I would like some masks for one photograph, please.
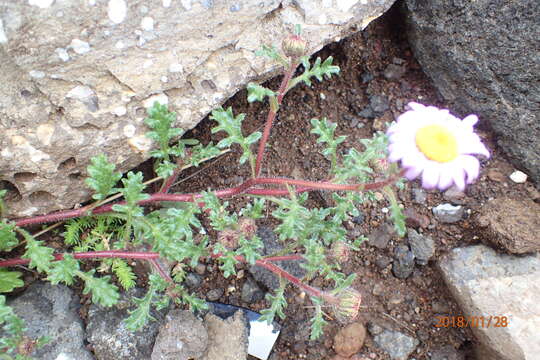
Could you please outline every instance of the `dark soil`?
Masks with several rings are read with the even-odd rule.
[[[328,46],[314,56],[324,58],[333,55],[335,64],[340,66],[341,74],[321,83],[315,82],[311,88],[301,84],[287,94],[273,127],[265,157],[264,175],[319,180],[325,178],[329,164],[319,152],[322,148],[310,132],[309,119],[325,117],[338,124],[337,135],[349,136],[341,148],[355,147],[361,150],[360,139],[370,137],[376,131],[385,131],[385,123],[392,121],[403,112],[407,103],[413,101],[447,107],[415,60],[407,42],[399,9],[393,8],[364,31],[342,41]],[[468,329],[434,327],[435,316],[439,314],[460,315],[460,310],[449,294],[436,267],[436,260],[453,248],[479,243],[485,239],[481,229],[475,228],[475,218],[486,200],[504,195],[538,199],[538,192],[529,184],[514,184],[507,178],[513,169],[497,147],[495,138],[480,126],[480,135],[492,153],[492,159],[486,162],[479,180],[468,188],[462,204],[469,210],[469,218],[452,225],[439,223],[432,214],[431,207],[447,202],[439,191],[426,191],[426,204],[418,204],[412,200],[412,189],[420,189],[418,182],[411,182],[398,194],[404,206],[429,220],[419,231],[435,240],[437,253],[426,266],[417,266],[412,276],[404,280],[393,276],[390,265],[382,269],[376,265],[378,258],[393,258],[394,248],[406,241],[394,234],[386,247],[380,250],[366,242],[343,267],[344,273],[357,273],[357,279],[353,286],[362,293],[363,300],[359,321],[366,324],[370,321],[387,328],[397,330],[419,340],[420,344],[413,356],[417,359],[430,359],[428,353],[449,344],[467,354],[474,340]],[[291,285],[287,289],[288,306],[285,320],[281,321],[282,332],[274,348],[274,359],[326,359],[334,356],[333,339],[341,325],[336,321],[330,321],[323,337],[317,341],[309,341],[310,298]],[[230,187],[239,184],[250,175],[248,166],[238,166],[239,148],[197,168],[189,169],[182,174],[173,192],[192,192]],[[220,302],[243,306],[257,311],[269,306],[265,300],[248,304],[242,303],[240,295],[243,284],[250,275],[245,267],[240,266],[243,275],[224,279],[216,264],[208,261],[202,285],[196,291],[204,299],[209,290],[219,288],[225,292]],[[241,91],[223,106],[232,106],[235,114],[245,113],[244,132],[262,131],[267,112],[267,104],[246,102],[246,91]],[[367,235],[389,221],[384,202],[366,204],[361,208],[364,218],[360,224],[348,223],[349,236]],[[203,142],[218,141],[224,136],[220,133],[210,134],[215,123],[207,118],[187,135]],[[372,335],[368,337],[358,356],[368,359],[389,359],[388,355],[374,344]],[[363,112],[375,95],[388,99],[388,109],[372,118],[365,117]],[[326,193],[314,192],[310,194],[310,206],[320,207],[329,205]],[[405,72],[400,76],[385,76],[385,71],[391,64],[404,67]],[[240,209],[246,202],[246,198],[238,197],[230,201],[232,210]],[[257,225],[275,226],[275,222],[269,215]],[[310,284],[322,288],[332,285],[315,278]],[[266,82],[267,87],[278,89],[281,78]]]

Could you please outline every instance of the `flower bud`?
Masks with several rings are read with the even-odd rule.
[[[291,35],[283,40],[282,45],[282,49],[285,55],[292,58],[297,58],[305,55],[307,46],[307,42],[298,35]]]
[[[254,219],[248,218],[241,218],[238,223],[239,231],[243,234],[246,239],[250,239],[256,234],[257,230],[257,226]]]
[[[351,254],[351,250],[349,246],[343,241],[337,241],[332,244],[331,251],[331,256],[338,261],[338,262],[343,263],[349,260]]]
[[[239,239],[240,235],[238,231],[230,229],[225,229],[221,231],[220,231],[218,235],[218,242],[220,243],[226,248],[230,250],[234,250],[238,247]]]
[[[358,315],[362,297],[359,292],[354,289],[350,288],[346,288],[338,293],[332,297],[331,303],[333,307],[333,310],[337,320],[343,323],[348,323],[356,319]]]

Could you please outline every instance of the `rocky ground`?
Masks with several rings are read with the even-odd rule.
[[[443,192],[422,190],[417,182],[410,182],[398,195],[406,210],[408,235],[401,239],[393,232],[384,202],[363,205],[360,216],[346,225],[352,238],[365,234],[369,239],[343,268],[346,273],[357,273],[357,279],[353,286],[362,293],[363,302],[357,323],[345,327],[331,320],[323,338],[315,342],[309,341],[310,302],[307,296],[291,285],[287,291],[288,305],[280,336],[270,359],[459,359],[472,358],[480,343],[486,345],[484,351],[500,351],[496,338],[503,342],[510,338],[505,329],[475,329],[475,336],[470,326],[438,326],[441,318],[481,312],[487,316],[503,316],[528,323],[532,335],[536,325],[534,297],[540,295],[540,261],[537,255],[506,256],[501,254],[538,252],[540,248],[536,234],[540,228],[539,211],[540,194],[530,182],[516,179],[515,168],[502,156],[496,140],[480,120],[479,133],[492,153],[492,158],[484,162],[481,177],[463,193],[452,189]],[[333,56],[341,69],[340,76],[311,87],[299,86],[288,94],[274,126],[266,159],[265,175],[310,179],[324,179],[328,166],[314,135],[310,133],[309,119],[323,116],[338,124],[337,134],[349,136],[343,146],[361,148],[359,139],[370,137],[374,131],[382,130],[402,112],[409,100],[446,107],[414,58],[407,43],[399,11],[393,9],[361,33],[325,48],[315,56]],[[188,277],[188,285],[202,298],[242,306],[256,311],[268,307],[263,295],[275,285],[272,280],[248,267],[240,267],[237,276],[225,281],[214,262],[199,264]],[[174,191],[189,192],[235,185],[249,176],[249,169],[238,165],[239,152],[233,151],[198,168],[184,172]],[[98,344],[93,335],[97,326],[112,330],[116,325],[102,325],[109,315],[101,314],[101,325],[96,325],[96,309],[88,306],[88,297],[82,296],[80,313],[86,323],[80,323],[80,333],[85,327],[89,341],[83,346],[103,359],[111,358],[107,353],[118,339],[112,334]],[[223,106],[233,106],[235,113],[246,112],[245,132],[261,130],[267,109],[262,104],[247,104],[245,91],[241,91]],[[521,298],[519,310],[509,305],[513,300],[504,289],[509,280],[523,285],[531,298]],[[212,121],[206,119],[187,135],[204,141],[219,141],[221,134],[211,135]],[[268,218],[258,224],[268,247],[272,240],[272,227],[276,224]],[[315,192],[310,195],[310,206],[327,206],[331,200],[327,193]],[[518,360],[520,347],[527,347],[529,333],[526,326],[520,341],[504,345],[514,349]],[[115,350],[116,358],[143,358],[148,355],[121,355]],[[330,285],[318,278],[310,284],[323,288]],[[273,79],[267,85],[276,89],[280,79]],[[151,344],[133,346],[140,349],[146,346],[149,354]],[[150,333],[157,333],[158,323]],[[138,340],[128,340],[136,345]],[[70,318],[64,321],[77,322]]]

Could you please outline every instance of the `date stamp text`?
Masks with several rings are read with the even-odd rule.
[[[491,316],[435,316],[435,327],[440,328],[467,328],[465,327],[474,328],[506,327],[509,325],[508,316],[495,316],[489,315]]]

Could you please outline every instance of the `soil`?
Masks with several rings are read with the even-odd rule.
[[[362,32],[326,47],[314,55],[323,58],[333,56],[342,73],[320,83],[315,81],[311,88],[300,84],[287,94],[274,125],[266,152],[263,175],[318,180],[325,179],[329,164],[320,153],[322,147],[316,143],[316,136],[310,133],[309,119],[325,117],[338,125],[336,135],[348,135],[341,148],[354,147],[362,151],[359,139],[371,137],[374,131],[384,131],[386,123],[392,121],[403,112],[407,103],[413,101],[449,108],[433,87],[415,59],[407,42],[399,9],[394,7]],[[484,162],[482,174],[477,182],[469,187],[462,201],[470,217],[455,224],[444,224],[437,221],[430,209],[447,201],[439,191],[426,191],[425,205],[413,201],[412,189],[420,189],[418,182],[410,182],[398,193],[403,206],[430,221],[418,230],[436,241],[436,254],[426,266],[416,266],[413,275],[404,280],[395,277],[389,266],[382,269],[377,266],[377,259],[392,258],[396,246],[406,241],[393,233],[387,246],[381,249],[365,243],[343,267],[344,273],[357,273],[357,279],[353,285],[363,296],[359,321],[366,324],[370,322],[402,332],[419,340],[420,344],[412,355],[417,359],[428,359],[431,352],[448,344],[468,355],[474,340],[469,329],[435,327],[435,315],[443,313],[460,316],[459,308],[450,295],[436,267],[436,260],[453,248],[475,244],[485,240],[485,234],[475,224],[475,219],[486,200],[503,196],[538,199],[538,193],[530,183],[516,184],[507,179],[513,168],[496,145],[496,138],[480,123],[479,134],[493,154],[491,160]],[[309,322],[311,311],[309,297],[290,284],[285,295],[288,300],[285,320],[281,321],[282,332],[274,348],[274,359],[328,359],[336,354],[332,348],[335,334],[341,326],[337,321],[330,321],[322,338],[316,341],[309,341]],[[183,173],[172,192],[192,192],[230,187],[239,184],[250,175],[248,166],[238,166],[239,148],[235,148],[229,153]],[[248,276],[247,267],[239,266],[244,276],[231,277],[225,280],[214,262],[208,262],[202,284],[196,292],[203,299],[209,290],[218,288],[224,291],[221,302],[242,306],[258,311],[269,306],[264,300],[248,304],[241,301],[241,289]],[[244,134],[263,129],[268,104],[248,104],[245,89],[225,103],[224,107],[232,106],[235,114],[245,113]],[[367,235],[389,221],[383,209],[388,203],[366,203],[361,209],[365,219],[359,224],[348,223],[349,236]],[[215,123],[207,118],[187,134],[186,138],[196,138],[205,143],[222,139],[222,133],[210,134]],[[388,355],[374,344],[373,337],[368,335],[358,357],[368,359],[389,359]],[[388,101],[388,109],[372,119],[361,116],[374,96],[384,96]],[[308,205],[316,207],[326,206],[330,200],[326,193],[312,192]],[[240,209],[247,201],[242,196],[231,200],[231,210]],[[403,67],[404,73],[393,76],[385,73],[389,65]],[[332,285],[316,278],[310,284],[324,289]],[[264,85],[277,90],[281,79],[276,77]],[[276,222],[268,215],[258,225],[275,226]],[[148,163],[140,167],[148,170]]]

